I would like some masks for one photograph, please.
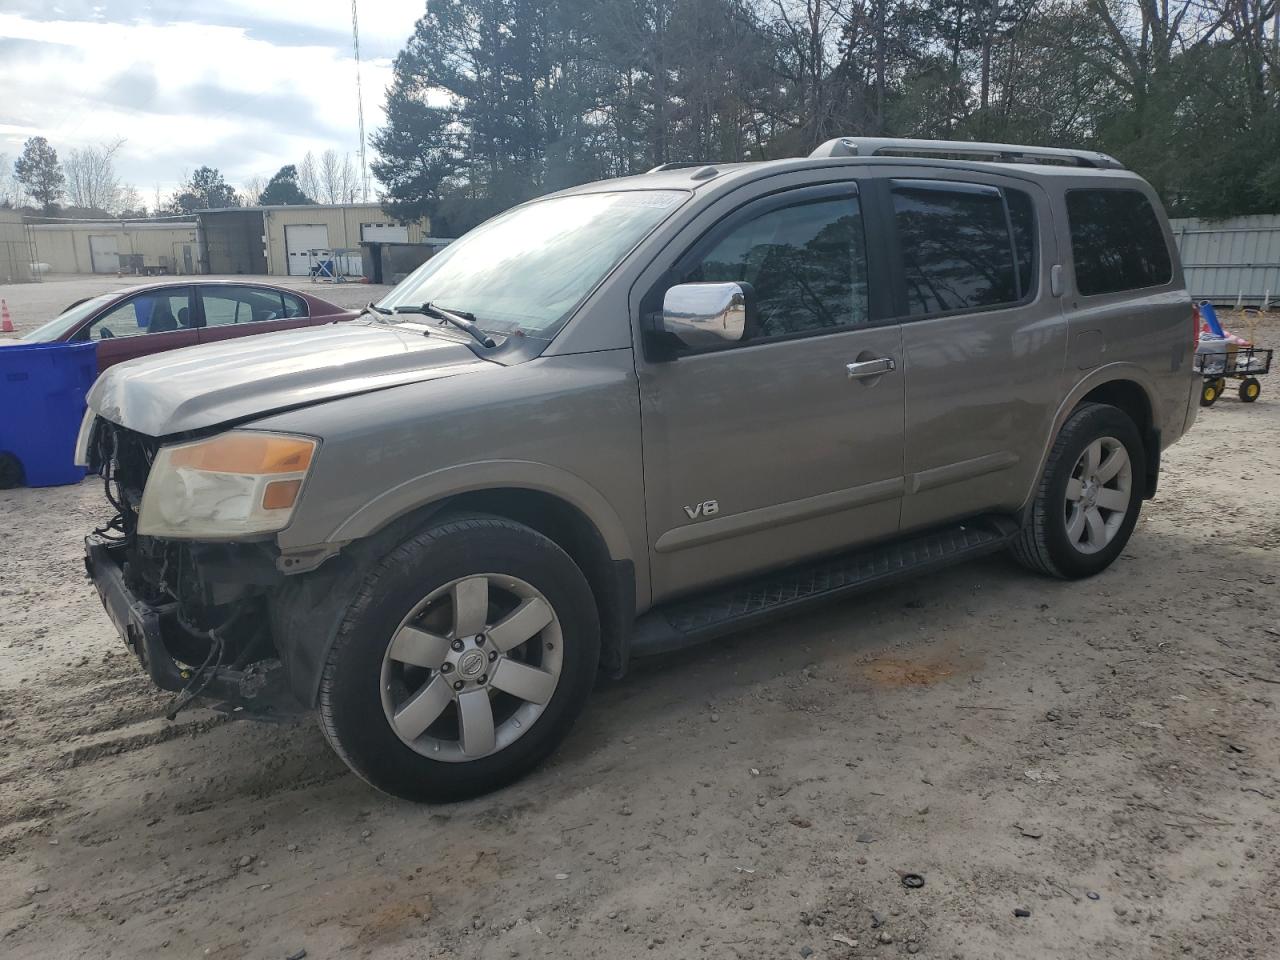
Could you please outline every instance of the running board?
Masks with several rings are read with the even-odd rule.
[[[665,653],[748,627],[784,613],[831,600],[1001,549],[1017,534],[1017,525],[1011,518],[986,516],[778,571],[768,575],[720,587],[652,609],[635,621],[630,654],[637,657]]]

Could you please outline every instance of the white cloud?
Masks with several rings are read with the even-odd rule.
[[[233,184],[255,174],[270,175],[283,164],[298,161],[307,150],[358,153],[355,70],[350,44],[350,4],[344,0],[315,0],[306,4],[253,4],[243,0],[218,5],[216,24],[184,20],[51,19],[0,12],[0,153],[17,154],[27,136],[43,135],[60,151],[124,136],[127,141],[118,161],[120,175],[149,196],[155,183],[172,190],[189,170],[203,164],[216,165]],[[407,37],[424,4],[381,2],[361,26],[365,127],[369,134],[383,123],[382,100],[391,75],[391,58]]]

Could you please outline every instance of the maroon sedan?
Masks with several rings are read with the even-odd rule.
[[[351,319],[359,314],[305,293],[261,283],[195,278],[133,286],[75,303],[55,319],[20,337],[25,342],[95,342],[99,371],[126,360],[201,343]]]

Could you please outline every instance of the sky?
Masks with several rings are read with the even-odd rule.
[[[203,4],[173,0],[0,0],[0,152],[13,162],[28,137],[42,134],[62,156],[68,149],[126,138],[116,160],[117,173],[151,207],[157,187],[167,195],[200,165],[215,166],[236,187],[255,174],[268,177],[285,164],[299,162],[305,153],[334,149],[358,162],[359,141],[350,0],[214,0]],[[360,7],[361,78],[367,136],[384,124],[383,103],[393,61],[425,8],[425,0],[362,0]]]

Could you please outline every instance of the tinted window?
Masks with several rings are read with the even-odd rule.
[[[1035,289],[1037,254],[1037,231],[1033,203],[1029,195],[1019,190],[1006,189],[1004,193],[1013,232],[1015,253],[1021,293],[1023,297],[1029,296]]]
[[[1066,199],[1077,287],[1081,294],[1090,295],[1155,286],[1167,283],[1172,277],[1171,261],[1159,221],[1152,207],[1144,195],[1135,190],[1074,190],[1067,193]]]
[[[77,334],[76,340],[94,339],[98,340],[152,334],[176,332],[190,327],[191,315],[189,299],[187,293],[157,292],[139,295],[121,304],[92,322]]]
[[[206,326],[219,326],[232,324],[258,322],[280,319],[287,316],[281,293],[277,291],[248,287],[226,286],[202,286],[201,291]]]
[[[683,278],[687,282],[744,282],[752,285],[758,306],[759,328],[754,338],[776,336],[868,322],[868,296],[864,233],[858,199],[847,197],[811,202],[772,210],[737,226],[719,240]]]
[[[308,316],[308,311],[306,303],[302,298],[286,293],[281,294],[284,307],[284,316],[288,318],[300,317],[304,317]]]
[[[908,314],[915,316],[1015,302],[1019,299],[1011,238],[1003,198],[996,188],[941,189],[897,184],[893,190],[895,216],[904,265]]]

